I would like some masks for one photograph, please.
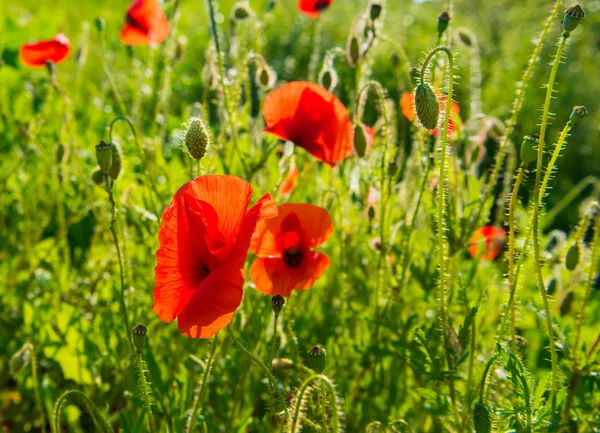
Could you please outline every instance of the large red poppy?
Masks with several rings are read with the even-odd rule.
[[[306,150],[319,160],[327,163],[332,166],[350,155],[353,148],[353,130],[346,107],[330,92],[317,84],[308,82],[290,82],[271,92],[266,96],[263,109],[266,126],[265,130],[285,140],[289,140]]]
[[[302,13],[309,16],[314,19],[324,10],[329,7],[333,0],[298,0],[298,10]]]
[[[126,22],[121,33],[121,42],[127,45],[151,45],[158,44],[165,40],[169,33],[170,25],[165,15],[158,4],[157,0],[135,0],[129,9],[126,16]]]
[[[416,119],[415,107],[414,92],[404,92],[401,98],[401,106],[403,114],[409,121],[414,122]],[[457,129],[457,123],[460,123],[460,107],[452,100],[451,106],[451,110],[449,118],[449,122],[448,133],[451,138],[454,136]],[[440,112],[443,113],[446,108],[446,103],[444,98],[440,98]],[[430,130],[430,135],[438,135],[440,131],[439,128],[434,130]]]
[[[472,258],[476,258],[480,256],[481,260],[495,260],[501,252],[505,242],[506,232],[503,227],[485,226],[474,232],[469,242],[468,252]]]
[[[164,322],[173,322],[177,317],[179,330],[187,336],[195,338],[208,338],[229,324],[242,299],[242,289],[245,277],[243,269],[252,235],[258,222],[277,215],[276,205],[268,194],[264,196],[247,212],[253,189],[249,183],[235,176],[211,175],[199,177],[181,187],[163,214],[159,235],[160,246],[157,252],[157,265],[155,269],[154,310]]]
[[[42,68],[48,62],[57,63],[57,64],[65,60],[70,55],[70,44],[68,38],[62,33],[57,35],[52,39],[23,45],[20,49],[20,57],[22,62],[27,66],[33,68]]]
[[[250,272],[251,278],[260,292],[273,296],[278,294],[285,297],[289,296],[293,290],[305,290],[310,288],[320,277],[330,263],[328,256],[322,253],[310,250],[321,245],[333,233],[333,223],[329,214],[325,209],[313,205],[286,203],[278,207],[278,217],[259,222],[251,242],[250,251],[258,256],[251,268]]]

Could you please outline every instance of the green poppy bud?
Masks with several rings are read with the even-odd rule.
[[[546,291],[549,296],[553,296],[556,292],[557,286],[557,282],[556,278],[552,277],[549,281],[546,288]]]
[[[112,161],[112,156],[113,152],[112,151],[111,144],[108,144],[102,141],[95,147],[96,151],[96,156],[98,164],[101,170],[105,173],[109,173],[111,167]]]
[[[278,316],[282,310],[285,303],[285,299],[280,295],[276,295],[272,297],[271,301],[272,305],[272,309],[275,315]]]
[[[573,291],[569,291],[565,296],[562,301],[560,305],[559,312],[560,310],[560,316],[563,317],[568,314],[569,314],[570,311],[575,298],[575,294]]]
[[[133,343],[137,351],[142,351],[144,347],[147,332],[147,328],[143,325],[139,324],[134,326],[132,330],[133,338]]]
[[[190,154],[194,159],[199,160],[205,155],[207,150],[210,146],[212,144],[213,138],[212,134],[206,123],[201,118],[191,118],[187,124],[187,129],[184,136],[184,143]]]
[[[367,147],[367,140],[366,133],[364,127],[360,124],[356,124],[354,127],[354,148],[357,154],[361,158],[365,156]]]
[[[373,206],[369,206],[367,212],[370,223],[371,222],[374,220],[375,216],[375,209]]]
[[[248,3],[244,1],[242,1],[235,4],[232,9],[232,19],[237,21],[241,21],[246,19],[250,17],[252,13],[252,11]]]
[[[104,18],[100,17],[97,17],[95,20],[95,25],[97,29],[97,31],[101,33],[104,31],[105,27],[105,23]]]
[[[448,12],[443,12],[438,18],[438,22],[437,26],[438,34],[441,36],[447,29],[449,25],[451,18]]]
[[[440,111],[438,99],[433,89],[429,83],[422,82],[415,88],[415,105],[417,117],[422,126],[427,129],[430,130],[436,129],[438,125]]]
[[[565,266],[568,270],[573,271],[577,266],[579,262],[580,251],[579,244],[576,242],[569,247],[565,259]]]
[[[584,106],[575,106],[570,117],[569,122],[571,126],[575,126],[582,118],[587,117],[589,113],[588,112],[587,108]]]
[[[336,70],[330,65],[326,65],[321,71],[319,77],[319,81],[322,86],[329,91],[332,92],[336,89],[338,82],[338,76]]]
[[[307,359],[309,367],[317,373],[320,374],[325,370],[326,366],[326,351],[322,346],[315,345],[308,351],[308,355]]]
[[[473,411],[473,420],[474,428],[476,433],[491,433],[492,424],[490,415],[488,407],[481,401],[480,401],[475,404]]]
[[[537,152],[536,148],[538,144],[539,139],[539,135],[535,134],[536,135],[528,135],[524,137],[521,147],[520,154],[521,161],[522,165],[529,165],[537,160]]]
[[[106,176],[104,172],[100,169],[96,169],[92,174],[92,180],[95,184],[100,186],[104,186],[106,181]]]
[[[577,28],[580,22],[586,15],[583,9],[580,5],[576,5],[566,10],[563,22],[564,33],[568,36],[571,32]]]
[[[122,172],[122,159],[120,147],[118,144],[113,142],[111,145],[111,154],[112,156],[110,169],[109,169],[108,173],[113,180],[116,180]]]
[[[359,61],[361,56],[360,51],[360,45],[357,37],[353,34],[351,34],[348,39],[347,44],[346,51],[346,55],[348,63],[351,67],[356,67]]]
[[[273,87],[275,83],[276,79],[276,75],[273,69],[265,65],[265,67],[259,67],[256,74],[256,80],[259,85],[264,89],[269,89]]]
[[[370,18],[372,21],[376,21],[381,15],[383,8],[382,2],[375,0],[370,1],[369,10]]]

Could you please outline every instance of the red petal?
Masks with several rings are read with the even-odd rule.
[[[409,121],[413,122],[416,118],[414,103],[414,92],[406,92],[402,94],[401,102],[401,106],[403,114]]]
[[[170,27],[168,20],[156,0],[136,0],[127,12],[127,21],[121,33],[121,40],[124,44],[131,45],[143,45],[158,44],[165,40],[169,33]]]
[[[307,15],[313,19],[318,17],[319,13],[328,7],[334,0],[298,0],[298,10],[302,13]]]
[[[39,68],[44,67],[45,63],[48,62],[59,63],[65,60],[70,55],[70,44],[68,38],[63,34],[59,34],[51,40],[42,41],[23,45],[20,50],[20,58],[25,65],[32,68]]]
[[[264,102],[264,117],[267,126],[265,130],[283,139],[288,140],[305,149],[319,160],[334,165],[350,155],[353,149],[352,138],[353,129],[345,106],[331,93],[322,87],[314,83],[304,82],[291,82],[268,94]]]

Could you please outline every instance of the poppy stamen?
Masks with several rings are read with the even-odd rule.
[[[283,257],[283,261],[288,267],[293,268],[298,267],[302,263],[302,259],[304,255],[297,247],[292,246],[284,251]]]

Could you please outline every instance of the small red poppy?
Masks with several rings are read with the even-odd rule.
[[[170,26],[168,20],[156,0],[135,0],[129,9],[126,16],[126,22],[121,33],[121,42],[127,45],[153,45],[158,44],[165,40],[169,34]]]
[[[333,233],[333,223],[328,212],[323,208],[308,204],[298,204],[286,203],[278,207],[278,217],[258,223],[249,250],[258,256],[251,268],[250,272],[251,278],[260,292],[273,296],[278,294],[285,297],[289,296],[293,290],[305,290],[310,288],[320,277],[330,263],[328,256],[322,253],[310,250],[319,246]]]
[[[495,260],[500,254],[505,243],[506,233],[505,229],[501,227],[485,226],[474,232],[469,242],[468,252],[473,259],[481,256],[481,260]],[[480,250],[484,246],[485,250]]]
[[[155,271],[155,282],[153,311],[165,322],[173,322],[177,317],[179,330],[189,338],[209,338],[229,324],[242,299],[245,274],[243,269],[252,235],[258,222],[277,215],[277,208],[268,193],[247,211],[253,190],[249,183],[235,176],[209,175],[199,177],[181,187],[175,195],[172,202],[164,211],[159,232],[159,246]]]
[[[409,121],[414,122],[416,119],[414,95],[414,92],[404,92],[401,98],[401,106],[403,114]],[[452,100],[451,107],[451,111],[449,119],[449,125],[448,130],[450,138],[454,135],[457,129],[457,122],[460,122],[460,107]],[[446,105],[444,98],[440,98],[440,109],[445,111]],[[435,130],[430,130],[430,135],[439,135],[439,128]]]
[[[308,82],[290,82],[271,92],[266,96],[263,109],[266,126],[265,130],[285,140],[291,141],[303,148],[314,156],[317,160],[325,162],[332,166],[349,156],[353,149],[353,130],[346,107],[330,92],[317,84]]]
[[[20,58],[24,65],[33,68],[42,68],[48,62],[50,62],[58,64],[65,60],[70,54],[70,44],[68,39],[63,33],[56,35],[53,39],[22,45],[20,51]]]
[[[329,7],[334,0],[298,0],[298,11],[312,18],[317,18],[320,13],[321,12]]]

